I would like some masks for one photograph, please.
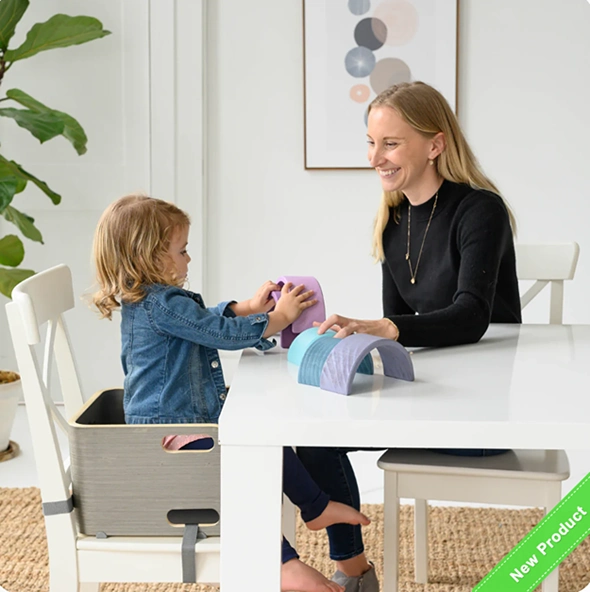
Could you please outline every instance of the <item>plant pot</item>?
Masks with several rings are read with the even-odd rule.
[[[16,445],[10,441],[10,436],[16,413],[18,403],[21,393],[21,382],[20,377],[17,373],[8,371],[0,370],[0,460],[6,460],[14,455]]]

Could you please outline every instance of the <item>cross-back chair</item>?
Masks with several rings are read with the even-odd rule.
[[[569,463],[564,450],[514,450],[497,456],[479,457],[452,456],[424,450],[410,450],[390,449],[378,459],[378,466],[384,470],[384,592],[398,592],[399,522],[399,498],[415,498],[414,526],[415,578],[417,583],[426,584],[428,580],[428,499],[447,501],[543,507],[546,514],[561,500],[561,482],[569,477]],[[518,280],[537,280],[521,298],[521,308],[525,307],[547,284],[551,284],[550,323],[561,324],[563,316],[563,281],[573,279],[579,254],[579,245],[574,242],[559,244],[516,244],[517,272]],[[543,581],[542,592],[558,592],[558,568]]]
[[[195,581],[202,583],[219,582],[219,536],[197,539],[199,524],[190,524],[164,516],[156,530],[170,529],[173,536],[113,536],[100,532],[90,534],[81,532],[80,519],[83,512],[76,495],[80,490],[69,466],[69,459],[63,459],[56,435],[56,425],[72,437],[73,424],[66,421],[53,402],[51,372],[55,361],[67,417],[78,414],[78,429],[93,429],[97,431],[108,426],[83,425],[82,416],[89,414],[98,398],[93,398],[83,407],[84,403],[63,314],[75,307],[70,269],[63,264],[26,279],[13,290],[12,301],[6,305],[10,330],[20,372],[42,499],[49,554],[51,592],[98,592],[101,582],[172,582]],[[149,505],[150,494],[158,479],[155,473],[143,475],[138,471],[129,471],[124,479],[112,480],[106,472],[97,482],[94,467],[91,463],[83,478],[93,478],[111,498],[114,511],[130,501],[135,508]],[[142,459],[148,454],[157,454],[160,444],[147,452],[133,447],[133,438],[125,440],[127,431],[138,427],[123,425],[124,421],[118,421],[119,425],[110,426],[119,435],[105,462],[115,468],[120,462],[120,454],[125,452],[138,457],[137,467],[146,467]],[[169,453],[161,449],[160,453],[165,459],[156,463],[157,467],[169,464],[172,468],[166,477],[171,494],[176,489],[179,467],[186,473],[199,471],[187,453]],[[184,425],[185,431],[178,431],[179,426],[139,426],[139,432],[154,427],[161,444],[161,431],[166,430],[171,434],[190,433],[191,426]],[[193,491],[185,491],[188,502],[180,509],[190,514]],[[144,488],[129,487],[137,477]],[[199,433],[209,426],[198,425]],[[44,345],[44,353],[37,351],[40,345]],[[171,522],[181,525],[175,531]],[[99,460],[99,453],[89,460]]]

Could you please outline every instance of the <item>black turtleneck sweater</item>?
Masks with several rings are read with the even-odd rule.
[[[470,186],[444,181],[438,192],[438,202],[428,231],[417,271],[416,264],[435,198],[411,209],[410,245],[410,258],[416,282],[412,284],[406,253],[408,236],[408,201],[404,200],[399,209],[400,216],[399,223],[395,223],[393,208],[383,235],[384,261],[382,266],[383,278],[383,304],[384,316],[392,320],[399,328],[399,341],[405,346],[447,346],[477,342],[484,334],[490,323],[521,323],[521,314],[513,239],[507,211],[502,199],[490,191],[474,190]]]

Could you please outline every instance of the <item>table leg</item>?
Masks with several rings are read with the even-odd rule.
[[[240,592],[253,589],[274,592],[280,592],[282,469],[282,448],[277,446],[221,446],[221,534],[220,583],[222,592]]]

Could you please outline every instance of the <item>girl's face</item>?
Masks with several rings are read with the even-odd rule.
[[[168,253],[171,260],[171,267],[170,272],[174,273],[175,277],[184,282],[188,272],[188,264],[190,263],[191,259],[187,251],[189,228],[188,226],[177,229],[174,233],[170,242]]]
[[[380,177],[383,189],[387,191],[401,190],[407,195],[420,190],[426,176],[433,171],[428,171],[429,159],[435,158],[440,151],[436,147],[437,142],[422,135],[403,119],[394,109],[387,107],[378,107],[371,110],[368,117],[367,137],[369,146],[368,151],[368,156],[371,166],[375,168]]]

